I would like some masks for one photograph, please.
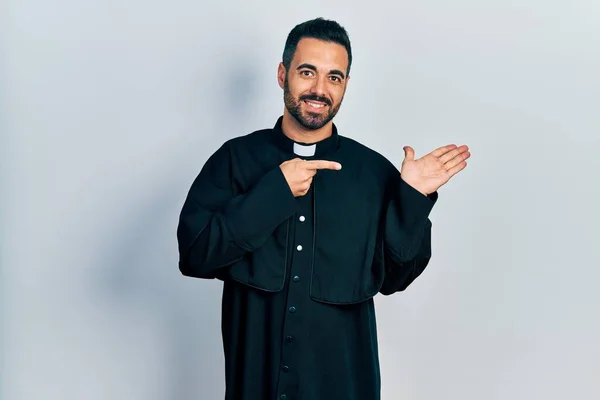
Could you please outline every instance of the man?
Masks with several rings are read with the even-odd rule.
[[[338,111],[347,88],[352,58],[351,46],[346,31],[334,21],[316,19],[297,25],[288,35],[277,78],[284,94],[285,111],[272,129],[264,129],[226,141],[208,160],[192,185],[181,213],[178,230],[181,273],[190,277],[223,280],[222,322],[227,400],[380,400],[380,380],[377,337],[373,297],[378,293],[386,295],[402,291],[420,275],[431,258],[431,223],[428,216],[437,199],[437,190],[464,167],[470,154],[466,146],[447,145],[415,160],[413,148],[406,146],[400,171],[380,154],[340,134],[332,121]]]

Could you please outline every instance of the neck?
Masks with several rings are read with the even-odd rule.
[[[285,135],[296,142],[305,143],[315,143],[325,139],[332,135],[333,127],[333,122],[331,121],[321,128],[315,130],[309,129],[299,124],[298,122],[286,109],[283,115],[282,126],[282,130]]]

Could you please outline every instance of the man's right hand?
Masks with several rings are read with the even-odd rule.
[[[297,158],[283,162],[280,167],[291,190],[295,198],[296,197],[303,196],[309,191],[314,176],[319,169],[340,170],[342,166],[337,162],[322,160],[312,160],[306,161],[298,158]]]

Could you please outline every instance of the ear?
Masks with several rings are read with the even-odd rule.
[[[345,95],[347,90],[350,78],[350,75],[347,75],[345,80],[344,87],[344,95]]]
[[[278,66],[277,77],[277,78],[280,88],[284,89],[284,85],[286,74],[286,70],[284,65],[283,62],[280,62]]]

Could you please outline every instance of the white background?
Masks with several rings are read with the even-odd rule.
[[[218,2],[196,1],[58,1],[8,0],[0,5],[1,196],[2,400],[209,400],[223,398],[224,372],[220,332],[220,282],[185,278],[177,270],[176,221],[188,188],[209,155],[226,139],[273,125],[284,106],[275,75],[287,33],[295,24],[317,16],[336,19],[349,30],[355,56],[348,93],[336,122],[342,134],[375,148],[400,166],[403,145],[411,144],[419,156],[446,143],[469,144],[473,154],[468,168],[442,189],[433,214],[433,258],[427,270],[405,293],[377,299],[384,400],[600,399],[599,235],[600,173],[600,7],[598,1],[370,1],[365,3],[309,1]]]

